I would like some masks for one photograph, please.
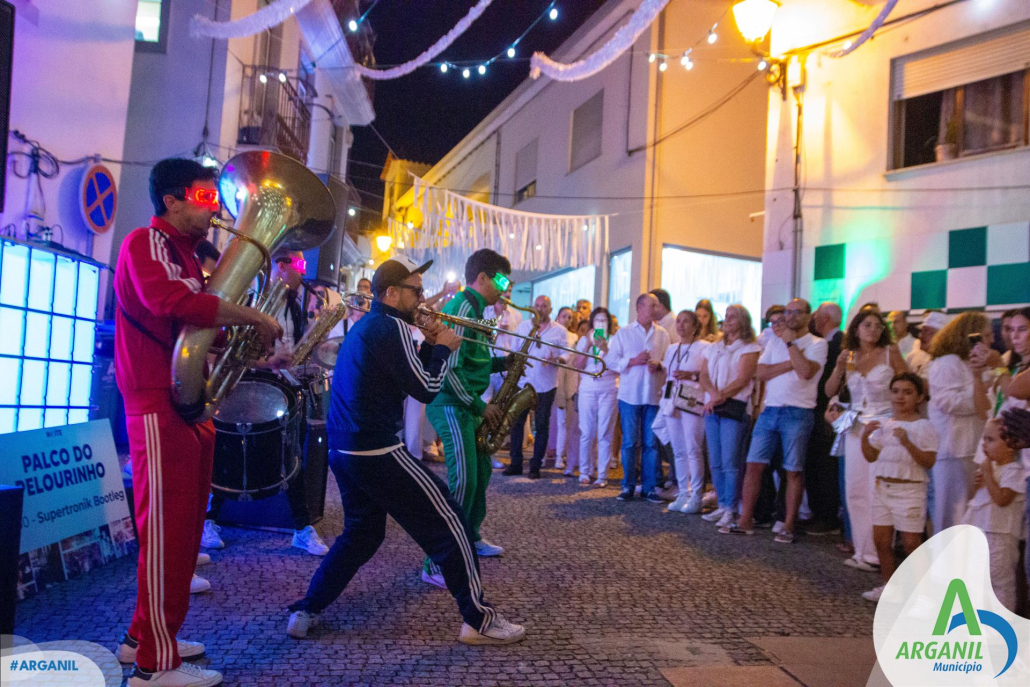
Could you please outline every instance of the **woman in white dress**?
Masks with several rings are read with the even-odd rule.
[[[931,516],[934,533],[939,532],[961,522],[975,474],[974,456],[992,403],[982,376],[990,360],[993,335],[990,320],[981,312],[964,312],[937,333],[930,346],[931,360],[928,371],[929,391],[928,416],[938,433],[940,443],[936,462],[932,471],[933,497]]]
[[[844,562],[850,567],[869,572],[877,571],[879,561],[873,539],[872,514],[872,499],[874,484],[872,465],[863,456],[861,438],[864,424],[874,421],[883,422],[891,416],[891,402],[890,383],[895,374],[908,370],[896,344],[891,343],[891,336],[882,313],[870,307],[859,311],[848,326],[843,342],[843,350],[825,386],[827,395],[832,397],[838,394],[846,384],[851,396],[850,408],[860,413],[845,439],[845,496],[855,554]]]
[[[711,343],[698,338],[701,331],[700,323],[694,311],[684,310],[676,316],[675,325],[680,341],[668,347],[663,363],[666,374],[666,390],[660,403],[659,413],[665,416],[665,425],[673,451],[678,490],[677,498],[667,507],[668,512],[701,513],[705,473],[704,450],[704,392],[700,385],[700,371],[704,364],[704,351]]]
[[[580,380],[578,400],[580,438],[579,453],[580,469],[579,485],[589,486],[595,454],[596,458],[596,479],[593,484],[597,488],[607,487],[608,471],[612,456],[613,439],[618,416],[617,396],[618,392],[618,373],[608,370],[598,378],[584,374]],[[617,330],[608,309],[597,306],[590,315],[592,327],[588,335],[579,339],[576,346],[578,351],[604,357],[608,352],[608,343]],[[588,372],[597,372],[601,367],[600,361],[584,356],[574,356],[573,365]]]

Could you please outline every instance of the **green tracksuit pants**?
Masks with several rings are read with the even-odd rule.
[[[480,527],[486,515],[486,491],[492,471],[491,456],[477,453],[475,432],[481,421],[464,407],[431,404],[426,407],[427,417],[442,441],[448,476],[448,485],[452,496],[461,506],[466,516],[474,542],[480,540]],[[427,557],[424,568],[431,573],[439,572]]]

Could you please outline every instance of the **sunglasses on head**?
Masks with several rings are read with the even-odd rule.
[[[198,205],[204,206],[212,209],[217,210],[220,206],[217,190],[203,189],[195,189],[191,188],[185,190],[185,199],[193,202]]]

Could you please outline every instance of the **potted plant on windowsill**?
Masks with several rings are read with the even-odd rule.
[[[956,117],[952,117],[946,122],[944,141],[935,147],[936,162],[955,159],[957,157],[958,141],[958,122]]]

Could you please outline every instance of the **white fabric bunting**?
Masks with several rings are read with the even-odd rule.
[[[434,267],[425,278],[432,291],[442,285],[449,271],[462,279],[467,258],[478,249],[490,248],[507,257],[515,271],[542,272],[600,264],[608,250],[609,215],[552,215],[517,211],[469,199],[451,191],[426,184],[421,178],[414,177],[414,208],[422,214],[422,226],[413,228],[392,219],[387,224],[394,248],[417,261],[434,260]]]
[[[636,40],[650,25],[670,0],[643,0],[625,25],[619,28],[605,44],[584,59],[568,64],[558,62],[543,53],[534,53],[531,59],[530,76],[535,80],[542,74],[558,81],[571,82],[587,78],[605,69],[634,44]]]
[[[276,0],[249,15],[233,21],[216,21],[199,14],[193,16],[190,21],[190,34],[195,38],[214,38],[225,39],[251,36],[283,23],[291,16],[309,4],[313,0]]]

